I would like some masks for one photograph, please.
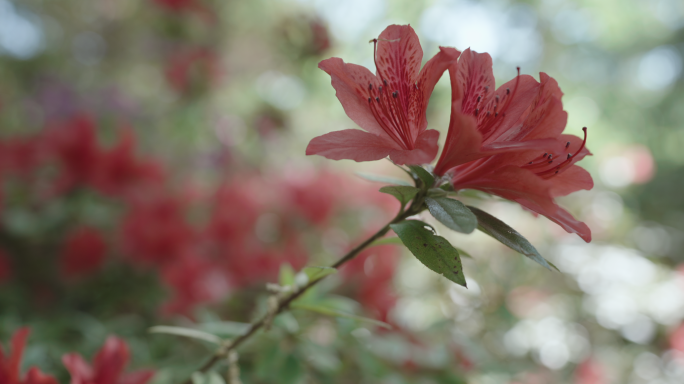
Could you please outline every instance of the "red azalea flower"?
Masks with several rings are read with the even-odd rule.
[[[594,359],[589,358],[583,362],[578,365],[574,372],[574,384],[603,384],[608,382],[605,375],[603,366],[598,362]]]
[[[24,347],[30,332],[29,328],[24,327],[15,332],[10,343],[11,347],[11,352],[9,356],[6,356],[1,344],[0,347],[0,383],[5,384],[59,384],[53,377],[44,374],[38,369],[34,367],[30,368],[23,380],[20,377],[20,365]]]
[[[96,355],[91,366],[84,360],[82,356],[76,353],[70,353],[62,356],[62,361],[69,372],[71,376],[71,384],[146,384],[152,377],[155,371],[147,370],[143,370],[131,373],[123,373],[125,367],[130,359],[130,355],[128,347],[125,341],[115,336],[109,336],[103,346]]]
[[[375,55],[376,76],[364,67],[345,63],[339,58],[330,58],[319,63],[319,67],[331,75],[336,94],[348,116],[367,132],[354,129],[332,132],[315,138],[308,144],[306,155],[320,155],[333,160],[348,159],[359,161],[379,160],[387,156],[397,164],[419,164],[431,162],[436,155],[439,132],[435,130],[427,130],[426,108],[431,94],[436,83],[447,68],[458,59],[459,52],[452,48],[440,47],[440,51],[420,70],[423,52],[414,30],[409,26],[390,25],[374,42],[377,47]]]
[[[72,277],[85,275],[99,268],[104,261],[106,249],[106,245],[102,236],[98,230],[88,227],[81,227],[69,234],[63,247],[60,262],[63,273],[68,277]]]
[[[197,0],[152,0],[157,4],[162,7],[170,11],[178,13],[187,12],[195,12],[200,16],[207,21],[212,23],[216,21],[216,16],[208,9]]]
[[[592,189],[593,181],[588,172],[574,164],[591,153],[585,148],[586,132],[584,140],[575,136],[562,134],[567,120],[567,113],[562,110],[561,92],[556,81],[544,73],[540,74],[541,83],[528,76],[519,76],[493,92],[494,81],[491,69],[491,59],[488,54],[480,54],[466,50],[458,64],[449,69],[452,85],[452,115],[445,147],[434,171],[438,175],[451,174],[454,189],[476,189],[517,202],[526,208],[547,217],[571,233],[576,233],[588,243],[591,239],[590,229],[556,204],[554,199],[582,189]]]

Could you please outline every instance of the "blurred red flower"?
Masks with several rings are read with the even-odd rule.
[[[82,356],[76,353],[70,353],[62,356],[63,363],[71,375],[71,384],[146,384],[154,375],[154,371],[150,370],[142,370],[131,373],[125,373],[123,372],[130,358],[129,350],[125,341],[115,336],[109,336],[94,358],[92,366],[85,361]]]
[[[574,384],[603,384],[609,382],[606,379],[602,365],[594,359],[589,358],[578,365],[574,373]]]
[[[129,258],[135,263],[146,266],[154,265],[159,266],[171,262],[187,250],[193,240],[194,232],[185,217],[186,205],[174,196],[161,196],[148,196],[142,201],[135,201],[130,204],[128,213],[124,218],[121,224],[121,230],[124,247],[129,253]]]
[[[562,134],[567,120],[567,113],[562,110],[561,92],[556,81],[544,73],[540,74],[541,83],[528,76],[519,76],[493,91],[494,84],[491,56],[466,50],[457,64],[449,68],[452,87],[452,115],[444,149],[434,171],[438,175],[450,174],[455,189],[476,189],[517,202],[526,208],[547,217],[571,233],[576,233],[588,243],[591,239],[591,232],[587,225],[574,219],[571,214],[555,204],[555,198],[583,189],[592,189],[593,181],[588,172],[574,164],[591,153],[585,148],[586,132],[584,140],[575,136]]]
[[[458,59],[459,52],[452,48],[440,47],[440,51],[420,69],[423,53],[417,36],[410,26],[391,25],[382,32],[378,39],[374,40],[377,46],[375,56],[376,76],[364,67],[345,63],[339,58],[330,58],[319,63],[319,67],[332,76],[332,84],[347,115],[365,131],[354,129],[332,132],[312,139],[306,150],[307,155],[320,155],[333,160],[348,159],[359,161],[379,160],[387,156],[397,164],[423,164],[433,160],[438,151],[437,140],[440,132],[427,129],[426,109],[429,99],[435,85],[445,70]]]
[[[214,14],[197,0],[151,0],[158,5],[170,11],[179,13],[184,12],[194,12],[201,16],[204,20],[211,22],[215,22],[216,18]]]
[[[38,369],[34,367],[30,368],[23,380],[20,377],[20,368],[23,351],[30,332],[30,328],[24,327],[17,330],[14,334],[10,342],[11,349],[11,353],[7,356],[3,350],[1,343],[0,346],[0,384],[58,384],[57,380],[50,376],[44,374]]]
[[[387,322],[389,313],[394,307],[398,297],[393,288],[392,282],[401,252],[400,248],[393,245],[384,245],[370,248],[363,251],[355,258],[344,266],[342,270],[343,275],[355,289],[355,297],[369,312],[374,312],[378,319]]]
[[[90,180],[98,166],[100,158],[95,125],[91,119],[82,115],[49,127],[46,134],[46,143],[47,151],[61,163],[61,175],[57,182],[57,194],[80,184],[85,184]]]
[[[10,260],[8,256],[4,250],[0,249],[0,283],[1,283],[7,280],[11,277],[12,272],[10,262]]]
[[[96,171],[91,175],[90,180],[93,187],[103,193],[109,195],[124,197],[128,196],[134,188],[146,185],[153,185],[161,183],[163,180],[162,166],[151,162],[144,162],[136,158],[134,153],[135,143],[135,139],[131,130],[125,129],[119,142],[115,147],[108,151],[100,153],[98,157],[98,165]]]
[[[62,249],[60,262],[62,273],[68,277],[73,277],[85,275],[94,271],[101,266],[105,258],[106,246],[105,242],[100,232],[96,229],[84,226],[74,230],[68,235]]]
[[[162,312],[169,314],[179,313],[189,315],[191,311],[196,305],[213,302],[223,297],[230,289],[228,280],[219,264],[191,252],[163,269],[161,274],[163,282],[172,289],[172,298],[162,307]]]
[[[173,89],[180,93],[186,93],[199,88],[206,88],[210,86],[218,80],[221,74],[218,55],[208,48],[190,48],[178,52],[171,57],[166,66],[166,76],[167,80]]]

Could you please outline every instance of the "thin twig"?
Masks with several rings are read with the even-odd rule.
[[[270,310],[256,321],[252,323],[248,331],[225,345],[216,352],[213,357],[197,370],[197,372],[206,372],[210,369],[218,362],[226,358],[235,349],[249,339],[259,330],[268,324],[269,320],[288,308],[291,303],[302,295],[308,290],[326,277],[326,276],[310,281],[304,286],[296,290],[282,300],[274,310]],[[349,252],[331,266],[333,268],[338,268],[355,257],[363,250],[376,240],[384,236],[390,229],[390,225],[401,221],[424,210],[423,205],[424,190],[420,192],[414,199],[410,207],[405,211],[400,211],[395,218],[374,234]],[[187,378],[182,384],[192,384],[191,378]]]

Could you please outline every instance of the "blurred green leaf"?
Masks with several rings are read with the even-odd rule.
[[[385,237],[387,238],[383,238],[376,240],[370,244],[367,248],[373,247],[375,246],[386,245],[390,244],[403,245],[403,244],[400,238],[396,237]]]
[[[423,182],[423,185],[428,188],[430,188],[434,185],[435,181],[434,176],[429,172],[420,166],[416,165],[410,165],[409,167],[416,177]]]
[[[334,274],[338,272],[336,268],[325,266],[311,266],[303,268],[303,272],[306,274],[310,281],[317,280],[329,275]]]
[[[463,233],[470,233],[474,231],[478,224],[477,218],[464,204],[457,200],[444,197],[427,197],[425,202],[431,214],[440,222],[452,230]]]
[[[280,265],[279,276],[279,283],[282,287],[293,285],[295,281],[295,271],[289,263],[284,263]]]
[[[508,247],[528,257],[551,271],[549,263],[541,256],[533,245],[525,238],[515,230],[497,218],[475,207],[467,206],[477,217],[478,221],[478,229],[492,237]]]
[[[356,172],[356,175],[366,180],[374,182],[384,183],[403,186],[414,186],[409,182],[404,180],[398,179],[392,177],[380,175],[376,175],[363,172]]]
[[[358,321],[365,322],[377,325],[388,329],[392,329],[391,325],[381,321],[338,311],[338,310],[330,308],[312,304],[308,304],[296,302],[290,305],[292,309],[297,309],[306,310],[314,312],[328,316],[337,317],[347,318],[352,319]]]
[[[444,197],[448,195],[448,192],[443,189],[441,187],[439,188],[429,188],[427,196],[430,197]]]
[[[413,199],[418,192],[421,190],[412,186],[386,186],[381,188],[380,187],[380,192],[392,195],[401,203],[402,208],[409,202]]]
[[[160,333],[186,337],[210,342],[219,345],[222,343],[222,339],[215,335],[200,330],[182,327],[170,326],[154,326],[149,329],[149,332],[154,333]]]
[[[192,375],[192,380],[193,384],[225,384],[224,380],[218,373],[214,371],[204,373],[200,372],[194,372]]]
[[[447,240],[440,236],[435,235],[431,230],[426,229],[427,224],[421,221],[415,220],[408,220],[391,225],[391,227],[414,256],[426,266],[436,272],[443,275],[448,279],[467,288],[465,279],[463,274],[461,261],[458,251]]]
[[[203,323],[198,325],[202,331],[207,332],[211,334],[217,335],[221,335],[225,337],[231,337],[240,335],[246,332],[249,328],[250,324],[246,323],[227,321],[223,321],[221,322],[215,322]]]

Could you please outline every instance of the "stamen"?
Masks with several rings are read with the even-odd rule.
[[[478,96],[476,102],[478,102],[478,104],[481,100],[481,96]]]
[[[369,83],[369,90],[372,90],[373,88],[372,83]]]
[[[398,92],[396,91],[395,90],[392,94],[393,98],[397,98],[398,96]]]
[[[565,147],[568,148],[570,144],[569,140],[568,142],[567,142]]]
[[[506,88],[506,95],[509,95],[510,93],[510,88]]]
[[[475,112],[474,113],[476,117],[477,117],[479,113],[479,109],[475,109]]]

